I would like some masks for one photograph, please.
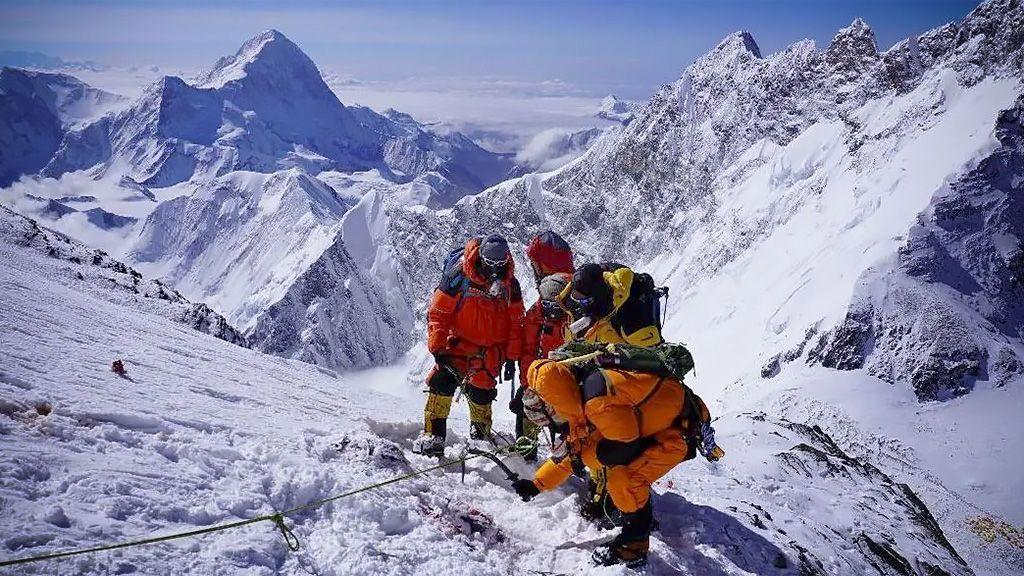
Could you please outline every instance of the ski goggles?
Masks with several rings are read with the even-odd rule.
[[[574,318],[578,319],[588,315],[596,300],[592,297],[588,297],[574,290],[573,290],[564,301],[564,306]]]
[[[479,258],[482,265],[485,269],[491,272],[494,278],[505,274],[509,261],[509,257],[507,256],[499,260],[492,259],[480,254]]]
[[[554,319],[564,317],[566,311],[561,304],[555,301],[546,300],[542,300],[541,303],[542,312],[544,317]]]

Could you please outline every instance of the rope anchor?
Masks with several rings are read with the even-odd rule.
[[[300,549],[300,543],[297,536],[294,533],[286,524],[283,516],[281,513],[277,513],[270,517],[284,538],[286,545],[290,551],[295,552]]]

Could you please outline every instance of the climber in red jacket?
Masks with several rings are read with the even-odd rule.
[[[496,397],[496,381],[504,363],[518,361],[520,354],[524,311],[520,286],[514,276],[514,266],[507,242],[500,235],[492,235],[483,239],[475,238],[468,241],[463,249],[452,253],[447,260],[440,284],[434,291],[427,313],[427,347],[437,362],[427,378],[429,393],[425,409],[424,432],[414,441],[413,452],[434,455],[443,454],[447,420],[455,392],[462,386],[469,405],[471,425],[470,437],[475,440],[489,440],[491,436],[491,405]]]
[[[519,358],[520,385],[509,407],[516,415],[516,437],[524,435],[536,441],[540,429],[523,417],[520,405],[528,368],[535,360],[547,358],[548,353],[562,345],[566,339],[568,316],[557,299],[571,281],[574,268],[573,255],[567,242],[553,231],[545,231],[533,237],[525,250],[537,283],[538,299],[526,313],[523,325],[522,352]],[[535,449],[524,455],[528,461],[535,461],[537,457]]]

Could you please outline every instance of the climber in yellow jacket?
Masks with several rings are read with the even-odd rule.
[[[560,296],[560,300],[574,320],[569,327],[574,336],[589,342],[622,343],[646,347],[664,343],[659,327],[660,302],[659,297],[665,292],[655,286],[652,278],[646,274],[637,274],[628,267],[618,264],[585,264],[574,273],[572,283],[568,285]]]

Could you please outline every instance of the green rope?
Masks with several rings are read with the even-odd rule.
[[[168,535],[101,546],[85,549],[65,551],[11,560],[0,561],[0,567],[5,567],[46,560],[68,557],[168,541],[231,529],[264,521],[273,522],[284,538],[287,548],[293,552],[299,550],[300,544],[298,538],[285,522],[285,517],[301,511],[322,506],[328,503],[347,497],[402,481],[455,464],[463,463],[481,455],[471,454],[460,458],[451,460],[426,468],[418,470],[377,483],[361,487],[327,498],[317,500],[276,513]],[[519,453],[531,440],[520,437],[512,447],[497,450],[496,453]]]

